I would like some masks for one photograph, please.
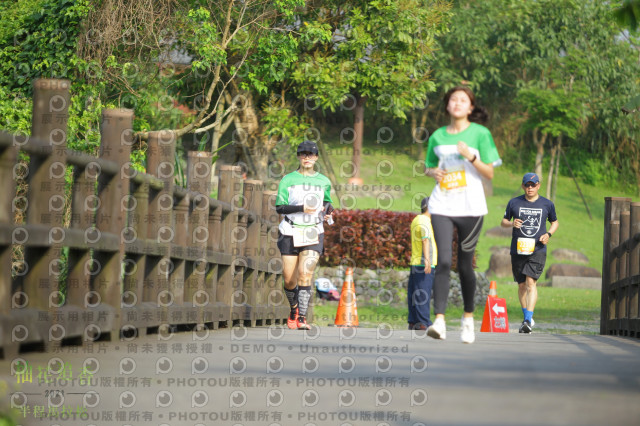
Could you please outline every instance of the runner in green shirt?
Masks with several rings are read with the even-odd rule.
[[[332,223],[333,209],[330,196],[331,186],[328,178],[313,169],[318,157],[318,147],[313,141],[304,141],[297,147],[297,155],[300,165],[297,170],[284,176],[279,184],[276,202],[276,212],[284,216],[279,226],[278,247],[282,255],[283,267],[284,288],[291,310],[287,323],[290,329],[309,329],[306,318],[311,293],[313,273],[319,258],[323,251],[324,231],[323,222],[328,221]]]

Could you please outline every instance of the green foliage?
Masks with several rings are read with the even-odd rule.
[[[11,131],[15,133],[26,134],[30,134],[31,128],[31,116],[32,104],[31,100],[20,95],[12,93],[4,87],[0,85],[0,127]]]
[[[264,34],[257,42],[250,61],[245,65],[248,70],[246,79],[242,82],[242,86],[246,91],[252,88],[262,95],[266,95],[269,91],[269,88],[275,83],[284,81],[292,65],[296,63],[298,59],[298,41],[291,33],[277,32]]]
[[[613,14],[619,24],[627,28],[631,31],[637,31],[640,26],[640,0],[624,0],[614,9]]]
[[[216,64],[226,64],[227,54],[220,44],[220,37],[219,30],[211,16],[210,11],[202,7],[188,11],[187,18],[188,27],[193,31],[185,31],[183,40],[191,53],[195,55],[191,65],[194,71],[210,71]]]
[[[73,75],[73,67],[77,61],[75,54],[81,21],[87,15],[89,8],[89,0],[44,0],[39,10],[34,10],[24,18],[23,24],[12,33],[6,33],[4,39],[0,39],[0,84],[11,91],[17,91],[29,95],[31,91],[31,83],[34,78],[42,77],[59,78],[68,78]],[[31,6],[38,6],[38,2],[32,2]]]
[[[304,135],[309,126],[305,121],[303,117],[295,115],[291,109],[279,106],[273,101],[267,103],[263,109],[264,115],[263,120],[265,131],[265,136],[272,138],[280,142],[285,142],[290,147],[295,147],[304,140]],[[276,149],[279,149],[279,142]]]
[[[283,14],[287,17],[292,17],[294,13],[296,7],[300,7],[305,5],[305,0],[274,0],[273,3],[279,13]]]
[[[312,99],[316,105],[333,110],[344,101],[347,95],[352,94],[373,98],[377,103],[378,110],[390,112],[395,118],[406,119],[406,112],[425,102],[427,93],[436,89],[429,75],[428,59],[435,47],[435,37],[446,32],[446,24],[449,17],[449,3],[435,1],[404,0],[400,1],[368,1],[326,2],[316,15],[304,18],[304,22],[309,22],[313,19],[321,25],[331,25],[332,39],[320,40],[311,47],[307,45],[292,76],[299,97]]]
[[[624,114],[621,109],[629,102],[630,94],[640,93],[640,66],[632,40],[623,36],[611,15],[611,5],[605,2],[569,0],[546,0],[531,2],[512,0],[490,0],[479,2],[466,0],[457,2],[450,32],[438,38],[441,48],[435,52],[434,76],[441,93],[454,85],[466,82],[474,89],[480,104],[488,106],[493,119],[490,124],[500,151],[533,149],[530,134],[520,132],[522,124],[523,102],[527,105],[526,129],[537,127],[535,121],[557,134],[564,134],[563,146],[575,151],[584,150],[592,157],[612,159],[611,166],[625,171],[620,177],[632,186],[640,184],[639,163],[635,161],[640,144],[636,136],[640,126],[639,121]],[[550,114],[555,109],[564,118],[574,122],[561,124],[562,119],[553,120]],[[584,163],[575,162],[570,158],[573,169],[579,171]],[[442,122],[438,111],[432,110],[433,121]],[[546,111],[537,111],[538,107],[547,102]]]
[[[549,134],[554,137],[565,135],[572,139],[576,138],[587,112],[585,106],[588,96],[588,91],[584,83],[579,83],[570,88],[563,87],[557,88],[546,88],[530,87],[520,90],[516,100],[524,107],[528,114],[528,118],[522,130],[530,130],[537,128],[544,134]]]
[[[101,84],[88,84],[82,77],[96,68],[78,58],[76,54],[77,40],[80,33],[82,20],[88,15],[90,4],[88,0],[44,0],[15,3],[11,13],[3,14],[0,25],[4,30],[0,39],[0,109],[1,125],[11,132],[31,133],[31,97],[33,80],[37,78],[66,78],[72,81],[68,144],[70,148],[95,154],[99,143],[99,123],[102,106],[99,99]],[[20,15],[15,22],[9,19],[19,11]]]

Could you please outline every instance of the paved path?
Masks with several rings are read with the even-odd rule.
[[[587,425],[637,425],[640,418],[640,340],[601,336],[535,334],[531,335],[478,333],[475,345],[460,344],[458,332],[449,330],[447,341],[437,341],[406,330],[315,328],[308,332],[285,330],[279,326],[268,328],[231,328],[196,334],[188,332],[167,336],[152,335],[130,342],[103,342],[84,347],[64,347],[61,352],[51,354],[33,353],[20,355],[31,368],[33,382],[16,385],[16,376],[10,376],[11,360],[0,361],[0,372],[12,395],[2,397],[3,404],[12,399],[14,405],[30,407],[26,417],[19,420],[22,425],[274,425],[525,425],[556,424]],[[38,384],[38,376],[48,367],[71,380]],[[58,406],[62,417],[37,420],[33,411],[56,412],[48,406]],[[80,380],[83,364],[91,374],[88,387]],[[81,411],[86,406],[85,420],[73,420],[74,413]],[[63,369],[57,358],[68,364]]]

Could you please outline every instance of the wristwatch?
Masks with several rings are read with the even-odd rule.
[[[553,235],[549,232],[546,233],[549,235],[549,238],[553,237],[551,236]]]

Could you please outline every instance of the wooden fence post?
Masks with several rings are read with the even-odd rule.
[[[34,83],[33,110],[29,167],[26,223],[27,227],[44,225],[48,238],[31,228],[27,232],[28,236],[24,252],[25,267],[27,271],[23,281],[23,288],[27,298],[27,307],[37,310],[35,324],[26,325],[28,329],[39,335],[35,339],[42,341],[46,350],[50,350],[52,345],[59,345],[66,336],[66,329],[60,323],[62,319],[59,312],[64,300],[60,292],[59,281],[62,272],[62,242],[65,236],[64,223],[65,199],[66,151],[68,112],[70,101],[70,82],[66,80],[38,79]]]
[[[205,281],[209,266],[206,256],[207,252],[207,243],[212,237],[209,232],[210,194],[211,188],[211,167],[213,154],[205,151],[189,151],[187,161],[187,186],[190,191],[198,193],[194,198],[189,220],[190,228],[188,242],[197,259],[191,263],[191,267],[186,271],[189,277],[185,282],[185,299],[192,301],[197,295],[206,293]],[[200,328],[205,324],[205,307],[198,306],[197,323]]]
[[[66,145],[68,114],[70,99],[70,84],[68,80],[39,79],[34,82],[33,111],[31,138],[38,140],[38,148],[30,153],[28,203],[26,223],[30,225],[40,224],[62,229],[64,222],[64,212],[65,202],[64,193],[66,166]],[[52,243],[50,238],[49,245],[36,247],[32,246],[25,248],[25,263],[29,270],[24,280],[24,289],[29,299],[28,306],[36,309],[49,310],[49,301],[59,289],[59,276],[62,271],[58,271],[62,247],[61,243]]]
[[[220,178],[218,190],[218,200],[231,205],[231,211],[222,214],[219,240],[220,242],[220,251],[228,256],[228,264],[218,266],[217,301],[221,302],[228,307],[229,317],[232,321],[238,316],[234,314],[233,306],[234,304],[234,285],[238,284],[235,280],[235,262],[236,254],[233,252],[236,247],[233,241],[233,232],[238,220],[238,208],[240,204],[240,196],[242,188],[242,176],[241,167],[229,165],[222,165],[219,170]]]
[[[95,213],[99,201],[95,194],[95,183],[100,170],[99,164],[94,162],[83,168],[75,166],[70,227],[85,232],[85,243],[93,235],[92,228],[95,222]],[[87,307],[99,302],[96,292],[91,294],[90,279],[93,268],[93,261],[90,255],[90,249],[70,249],[68,265],[67,302],[73,305]]]
[[[640,236],[640,202],[631,203],[631,225],[630,236],[636,239],[630,254],[629,263],[630,261],[629,275],[635,279],[635,283],[630,287],[629,300],[629,308],[630,328],[634,337],[640,337],[640,302],[639,298],[640,290],[640,238],[637,236]]]
[[[0,272],[0,312],[0,316],[10,315],[12,307],[12,278],[11,274],[12,266],[12,256],[11,229],[14,222],[14,214],[13,210],[15,205],[16,187],[14,175],[14,167],[16,166],[17,150],[12,146],[0,146]]]
[[[155,243],[155,247],[153,256],[147,256],[146,276],[145,301],[152,302],[158,305],[166,306],[175,303],[181,304],[183,300],[183,293],[170,291],[170,278],[175,270],[170,257],[171,237],[173,222],[173,211],[174,163],[176,138],[174,132],[168,131],[157,131],[149,133],[149,146],[147,162],[147,172],[161,180],[164,184],[161,189],[150,188],[149,197],[149,211],[147,219],[147,230],[149,238]],[[165,312],[164,317],[169,314]]]
[[[12,316],[14,304],[18,307],[23,298],[13,293],[12,266],[12,230],[14,221],[13,210],[17,204],[14,174],[14,167],[16,166],[17,150],[11,145],[0,146],[0,327],[2,331],[0,338],[0,345],[3,349],[3,354],[5,359],[16,356],[19,351],[19,344],[10,340],[14,327],[20,323]]]
[[[260,245],[262,218],[262,197],[263,183],[258,180],[246,180],[244,186],[244,208],[250,212],[243,221],[244,227],[240,227],[238,237],[243,245],[239,247],[239,254],[245,258],[247,266],[245,272],[242,291],[246,297],[247,309],[245,319],[250,321],[251,326],[255,326],[259,320],[262,325],[266,312],[266,308],[264,300],[264,273],[259,270],[264,264],[263,259],[266,253],[264,247]]]
[[[268,253],[273,253],[274,257],[268,262],[268,271],[265,278],[265,291],[268,295],[267,299],[269,304],[269,315],[274,322],[286,322],[286,318],[289,314],[289,305],[283,291],[283,286],[281,281],[282,271],[282,261],[277,247],[278,227],[280,216],[275,210],[275,203],[278,192],[272,191],[265,191],[263,194],[263,204],[262,208],[263,220],[266,224],[265,231],[265,239],[263,246],[267,248]]]
[[[116,326],[112,332],[110,338],[115,341],[118,337],[123,319],[120,314],[122,301],[121,286],[121,271],[125,248],[124,242],[127,220],[127,213],[123,204],[127,202],[130,188],[130,179],[134,172],[130,162],[131,147],[133,143],[132,125],[133,121],[133,111],[125,109],[106,109],[102,112],[100,158],[105,160],[112,161],[119,165],[119,173],[112,175],[102,172],[98,178],[98,195],[100,206],[96,215],[96,226],[99,231],[117,237],[119,242],[117,251],[94,251],[94,258],[98,263],[100,270],[94,277],[93,287],[100,295],[103,302],[115,308],[117,318],[115,322]]]
[[[228,305],[222,301],[222,296],[217,296],[219,277],[224,272],[225,266],[217,263],[210,264],[205,280],[206,295],[203,295],[197,300],[198,304],[205,304],[205,323],[212,323],[213,328],[217,329],[220,323],[226,323],[230,321],[230,310]],[[208,222],[209,238],[207,244],[207,256],[218,257],[222,251],[221,239],[222,231],[222,206],[218,204],[214,204],[209,213]]]
[[[626,286],[619,286],[617,292],[617,317],[619,320],[619,330],[628,330],[629,321],[628,320],[629,286],[625,285]],[[630,233],[630,211],[626,210],[621,212],[620,217],[620,228],[619,243],[625,244],[623,243],[628,240]],[[620,254],[619,259],[619,268],[617,281],[626,280],[629,276],[628,272],[629,268],[629,256],[628,251],[623,249]]]
[[[623,211],[625,202],[631,201],[629,198],[611,197],[605,197],[604,231],[603,238],[603,255],[602,278],[601,301],[601,315],[600,334],[611,334],[610,323],[609,321],[615,317],[615,299],[611,300],[612,293],[611,286],[617,277],[617,259],[615,263],[611,256],[611,250],[617,246],[611,243],[612,236],[620,237],[618,229],[612,230],[612,222],[618,221],[617,226],[619,226],[619,220],[621,211]]]

